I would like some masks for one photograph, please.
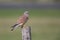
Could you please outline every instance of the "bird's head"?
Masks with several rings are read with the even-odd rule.
[[[24,15],[29,16],[29,12],[27,10],[26,12],[25,10]]]

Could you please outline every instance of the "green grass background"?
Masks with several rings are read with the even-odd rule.
[[[29,12],[29,20],[26,25],[27,25],[31,26],[32,36],[32,40],[60,40],[60,9],[30,9]],[[22,28],[17,28],[16,30],[12,32],[10,31],[10,27],[15,24],[17,19],[18,19],[20,15],[22,15],[25,10],[26,9],[0,9],[0,40],[22,40],[21,29]]]

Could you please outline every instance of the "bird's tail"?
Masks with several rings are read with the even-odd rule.
[[[11,31],[12,31],[20,25],[18,24],[14,24],[16,25],[11,26]]]

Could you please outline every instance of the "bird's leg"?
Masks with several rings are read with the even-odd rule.
[[[23,28],[23,25],[21,25],[21,28]]]

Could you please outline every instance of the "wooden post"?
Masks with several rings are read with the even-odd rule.
[[[31,27],[30,26],[26,26],[28,27],[22,28],[22,40],[31,40]]]

